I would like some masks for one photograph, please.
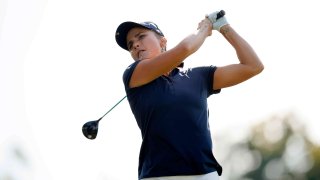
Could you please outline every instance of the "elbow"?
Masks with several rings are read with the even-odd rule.
[[[261,73],[264,69],[264,65],[260,62],[252,69],[253,74],[256,75]]]
[[[260,60],[258,65],[257,68],[258,73],[260,73],[264,70],[264,66],[262,62]]]

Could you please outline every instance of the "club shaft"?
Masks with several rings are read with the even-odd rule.
[[[119,101],[111,108],[100,118],[97,120],[99,121],[112,110],[126,98],[126,96],[125,96]]]
[[[109,109],[111,110],[109,110],[100,118],[97,120],[99,121],[105,116],[119,104],[127,97],[125,95],[121,100],[116,103],[112,108]],[[223,10],[221,10],[217,15],[217,19],[218,19],[224,16],[225,15],[225,11]]]

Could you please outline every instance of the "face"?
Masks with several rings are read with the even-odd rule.
[[[150,30],[143,28],[141,28],[137,27],[139,28],[134,28],[129,31],[127,35],[127,46],[131,55],[134,60],[143,60],[150,59],[160,54],[161,52],[162,47],[166,47],[165,46],[166,41],[165,38],[158,35],[154,32]]]

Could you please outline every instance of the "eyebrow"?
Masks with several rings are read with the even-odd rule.
[[[128,49],[130,49],[131,44],[132,46],[132,41],[129,41],[127,44]],[[145,32],[139,32],[133,36],[135,37],[135,38],[139,36],[141,34]]]

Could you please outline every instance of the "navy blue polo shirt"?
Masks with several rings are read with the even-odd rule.
[[[186,175],[197,175],[204,174],[216,171],[221,175],[222,169],[214,157],[212,150],[212,142],[208,119],[208,114],[207,98],[214,93],[219,93],[220,90],[212,90],[213,76],[216,67],[212,66],[197,67],[183,71],[175,69],[171,72],[169,76],[161,76],[149,83],[139,87],[133,88],[129,88],[129,82],[136,65],[141,61],[136,61],[127,68],[123,75],[123,80],[128,100],[131,108],[141,132],[142,138],[142,143],[139,156],[139,165],[138,169],[139,179],[151,177]]]

